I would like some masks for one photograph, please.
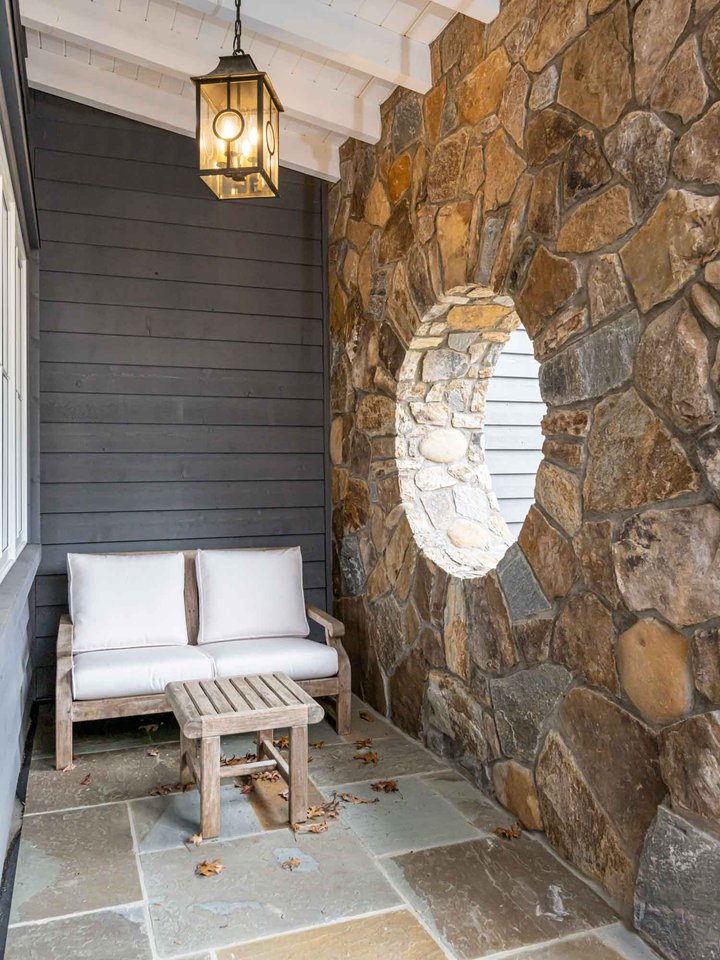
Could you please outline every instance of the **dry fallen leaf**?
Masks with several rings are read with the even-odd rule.
[[[359,739],[355,741],[355,747],[358,749],[365,749],[371,746],[372,742],[372,738]]]
[[[296,833],[309,833],[318,834],[328,830],[328,824],[326,820],[320,823],[295,823],[291,824],[291,829]]]
[[[274,746],[278,747],[280,749],[285,749],[289,747],[289,738],[286,734],[272,741]]]
[[[147,756],[150,757],[158,757],[159,755],[159,749],[157,748],[153,748],[147,751]]]
[[[202,833],[198,833],[192,835],[186,839],[185,843],[197,846],[203,841]]]
[[[273,770],[266,770],[252,775],[252,779],[270,782],[277,782],[281,777],[280,772]]]
[[[501,838],[509,840],[518,839],[523,833],[523,824],[518,820],[510,828],[500,826],[496,827],[494,832]]]
[[[371,784],[373,790],[380,792],[384,792],[389,793],[398,792],[397,780],[381,780]]]
[[[369,751],[365,753],[354,754],[353,760],[354,759],[362,760],[364,764],[370,764],[377,765],[380,760],[379,755],[373,751]]]
[[[248,753],[242,757],[233,756],[229,758],[222,756],[220,761],[221,765],[228,766],[241,765],[254,762],[258,759],[255,753]]]
[[[301,863],[300,859],[296,858],[292,858],[283,862],[281,865],[282,868],[290,871],[291,872],[295,870]]]
[[[355,804],[374,804],[379,802],[379,798],[377,797],[369,799],[361,798],[349,793],[344,793],[339,795],[339,799],[346,803]]]
[[[162,785],[158,785],[152,788],[149,792],[149,796],[165,796],[171,793],[176,789],[178,785],[168,784],[164,784]]]
[[[367,712],[363,711],[364,712],[360,712],[359,717],[363,720],[367,722],[371,723],[375,722],[375,717]]]
[[[61,772],[63,773],[70,772],[76,769],[76,765],[73,761],[67,765],[67,766],[63,768]]]
[[[308,819],[323,819],[321,818],[335,819],[339,816],[337,808],[339,801],[334,798],[323,804],[310,806],[307,813]]]
[[[92,776],[88,774],[81,782],[81,786],[82,785],[88,786],[92,784]]]
[[[319,750],[322,749],[324,745],[324,741],[320,739],[320,741],[311,742],[310,745],[311,748]]]
[[[194,781],[191,780],[184,784],[178,784],[177,787],[182,790],[180,792],[185,793],[193,789],[195,785]]]
[[[150,724],[141,725],[137,728],[141,731],[148,733],[152,733],[158,731],[159,727],[159,723],[148,723]]]
[[[220,874],[225,868],[219,858],[213,861],[209,861],[205,860],[196,865],[195,872],[197,876],[210,877]]]
[[[288,801],[289,799],[289,789],[284,789],[286,790],[281,791],[279,795],[279,798],[284,801]]]

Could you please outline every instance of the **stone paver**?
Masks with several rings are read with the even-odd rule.
[[[26,808],[26,813],[38,813],[103,803],[147,797],[154,787],[177,783],[179,775],[179,744],[170,744],[148,748],[136,748],[127,750],[89,753],[76,758],[74,769],[63,772],[56,771],[51,758],[41,758],[31,761]]]
[[[369,747],[360,749],[351,743],[331,746],[312,752],[312,763],[309,769],[310,778],[320,788],[337,784],[393,778],[409,774],[435,772],[447,767],[418,744],[409,741],[399,735],[392,735],[373,740]],[[363,755],[375,752],[379,759],[377,763],[366,763],[361,759],[356,759],[357,754]]]
[[[370,852],[378,856],[425,848],[477,838],[479,834],[452,804],[433,791],[421,778],[402,778],[396,781],[397,792],[375,792],[370,783],[340,785],[334,789],[324,788],[325,797],[331,798],[336,788],[338,794],[349,793],[359,798],[374,802],[359,804],[343,804],[342,819],[349,824]]]
[[[275,832],[207,846],[209,859],[220,858],[226,870],[215,878],[198,878],[194,874],[196,864],[204,859],[205,850],[174,849],[141,857],[156,945],[161,958],[172,957],[182,945],[186,951],[221,947],[397,906],[403,902],[347,827],[334,823],[330,831],[316,836],[293,836],[288,832]],[[282,867],[282,863],[296,859],[300,861],[294,871]]]
[[[143,900],[133,848],[128,811],[123,803],[33,817],[24,817],[10,919],[11,923],[37,920],[132,903]]]
[[[402,855],[383,861],[389,874],[424,920],[460,960],[474,960],[497,952],[531,946],[610,923],[616,918],[609,906],[572,874],[538,843],[528,838],[511,841],[489,838]]]
[[[139,852],[144,853],[162,850],[184,845],[190,836],[198,834],[200,830],[199,793],[193,790],[186,793],[179,793],[133,801],[130,806]],[[222,788],[221,797],[221,828],[220,839],[225,840],[261,832],[263,828],[247,796],[231,784]]]
[[[219,951],[217,955],[218,960],[346,960],[375,960],[379,957],[395,960],[441,960],[445,955],[432,938],[408,911],[400,910],[358,920],[349,921]]]
[[[44,924],[31,924],[10,929],[5,954],[6,960],[28,960],[35,957],[44,960],[139,960],[152,960],[152,953],[147,933],[145,912],[141,905],[92,912],[81,916],[57,920]]]

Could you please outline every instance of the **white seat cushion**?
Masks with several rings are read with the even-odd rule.
[[[307,637],[309,629],[305,611],[302,576],[302,559],[300,547],[272,549],[197,550],[196,567],[199,597],[199,623],[198,644],[241,639],[252,639],[272,637]]]
[[[73,677],[74,699],[84,700],[155,694],[163,693],[168,682],[198,679],[211,679],[214,675],[213,661],[195,646],[187,645],[183,647],[147,647],[131,649],[95,651],[77,654],[73,659]]]
[[[68,554],[69,606],[74,628],[73,651],[78,652],[151,646],[187,645],[188,639],[185,612],[184,587],[184,558],[181,552],[140,555]]]
[[[203,645],[202,651],[211,657],[215,666],[216,675],[222,677],[263,673],[283,672],[296,681],[325,678],[338,675],[338,657],[335,649],[323,643],[304,638],[282,637],[227,641]]]

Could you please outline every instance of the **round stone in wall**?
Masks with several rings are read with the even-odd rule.
[[[435,463],[452,463],[461,459],[465,456],[468,448],[468,440],[462,432],[455,429],[450,428],[432,430],[420,441],[419,450],[423,457]]]

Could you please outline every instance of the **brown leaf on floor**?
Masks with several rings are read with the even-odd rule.
[[[185,793],[193,789],[196,783],[192,780],[184,784],[178,784],[177,787],[182,791],[180,792]]]
[[[359,713],[359,718],[367,722],[371,723],[375,722],[375,717],[369,713],[364,711]]]
[[[312,749],[316,749],[318,750],[322,749],[324,745],[324,740],[319,740],[321,741],[316,741],[309,744]]]
[[[510,828],[500,826],[496,827],[494,831],[496,835],[503,839],[510,840],[518,839],[523,834],[523,824],[518,820]]]
[[[369,737],[364,739],[359,739],[355,741],[355,747],[358,749],[365,749],[371,746],[373,738]]]
[[[92,776],[88,774],[81,782],[81,785],[87,786],[92,785]]]
[[[239,776],[234,779],[234,786],[242,791],[244,795],[251,793],[256,789],[250,777],[246,776]]]
[[[76,765],[74,762],[70,762],[67,766],[63,768],[61,772],[64,773],[70,772],[76,769]]]
[[[349,793],[341,793],[338,798],[346,803],[353,804],[374,804],[379,802],[379,798],[377,797],[369,799],[361,798]],[[338,796],[336,793],[335,796]]]
[[[197,876],[208,877],[219,875],[225,868],[218,857],[217,859],[210,861],[205,860],[196,865],[195,872]]]
[[[166,784],[154,786],[149,792],[149,796],[165,796],[175,791],[180,785]]]
[[[284,789],[286,790],[281,791],[279,795],[278,794],[279,798],[280,799],[287,802],[289,799],[289,789]]]
[[[269,782],[277,782],[281,777],[280,772],[273,770],[267,770],[252,774],[253,780],[257,780]]]
[[[289,747],[289,736],[285,735],[272,740],[274,746],[278,747],[280,749],[285,749]]]
[[[398,785],[396,780],[381,780],[371,784],[372,789],[378,792],[382,792],[389,793],[398,792]]]
[[[159,755],[159,749],[157,748],[153,748],[149,750],[148,750],[146,755],[149,757],[158,757]]]
[[[309,833],[318,834],[328,830],[328,824],[326,820],[320,823],[295,823],[291,824],[291,828],[294,833]]]
[[[257,754],[249,752],[242,757],[233,756],[229,758],[222,756],[220,761],[221,765],[230,766],[241,765],[257,761]]]
[[[307,814],[308,819],[320,819],[324,818],[331,819],[337,819],[339,815],[338,811],[339,801],[335,795],[332,799],[322,804],[309,806]]]
[[[203,838],[201,833],[197,833],[192,835],[185,840],[186,844],[190,844],[196,846],[203,842]]]
[[[300,859],[296,858],[292,858],[285,861],[281,864],[282,869],[288,870],[291,872],[295,870],[301,863]]]
[[[354,755],[353,759],[361,760],[365,764],[370,764],[377,765],[381,759],[377,753],[373,751],[369,751],[365,753],[359,753]]]
[[[147,723],[149,724],[140,725],[138,728],[139,730],[147,733],[151,733],[155,732],[159,730],[159,723]]]

